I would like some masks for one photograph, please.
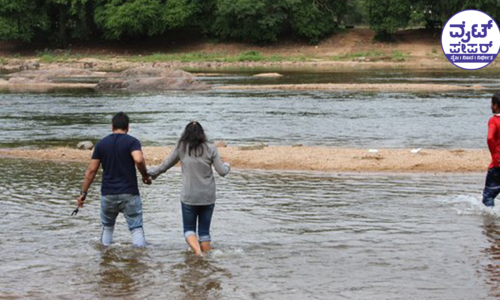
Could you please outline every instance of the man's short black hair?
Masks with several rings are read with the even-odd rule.
[[[112,119],[112,126],[115,131],[117,129],[128,130],[129,126],[129,118],[125,113],[121,112],[118,112]]]
[[[499,108],[500,106],[500,93],[498,92],[496,93],[492,96],[492,104],[496,104]]]

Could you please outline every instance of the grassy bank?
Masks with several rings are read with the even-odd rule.
[[[364,52],[347,53],[331,56],[319,56],[314,54],[300,55],[270,55],[254,50],[245,51],[238,54],[193,52],[187,53],[156,53],[148,55],[85,55],[68,51],[61,53],[47,50],[38,53],[36,57],[43,63],[58,63],[75,61],[87,58],[106,60],[118,59],[126,61],[143,63],[162,62],[180,62],[184,63],[197,62],[220,62],[224,63],[243,62],[306,62],[329,61],[369,61],[404,62],[411,59],[411,55],[398,50],[384,52],[379,50]],[[5,57],[0,57],[0,64],[5,62],[9,59]]]

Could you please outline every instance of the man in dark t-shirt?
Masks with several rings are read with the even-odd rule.
[[[101,164],[103,169],[101,192],[101,221],[103,225],[103,230],[101,241],[103,245],[108,246],[112,243],[115,221],[120,212],[124,214],[129,228],[132,234],[132,239],[134,246],[142,247],[146,244],[144,236],[142,213],[142,203],[138,189],[136,167],[142,175],[142,181],[146,184],[151,184],[151,178],[147,175],[146,164],[139,140],[127,134],[129,130],[129,117],[124,113],[120,112],[112,118],[112,133],[100,141],[95,148],[82,185],[82,189],[77,201],[78,207],[83,207],[88,191]]]

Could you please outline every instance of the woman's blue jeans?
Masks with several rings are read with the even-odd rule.
[[[191,235],[196,235],[196,231],[198,234],[199,242],[210,242],[211,240],[210,229],[211,221],[215,205],[215,204],[199,206],[185,204],[181,202],[182,207],[182,211],[184,234],[185,238],[187,238]],[[198,232],[196,229],[198,223]]]

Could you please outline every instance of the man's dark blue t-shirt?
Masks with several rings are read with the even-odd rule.
[[[103,172],[101,195],[111,195],[126,194],[139,195],[135,163],[131,154],[134,151],[141,150],[141,143],[135,138],[126,134],[115,134],[113,133],[102,139],[95,147],[92,157],[92,159],[98,159],[102,162]]]

